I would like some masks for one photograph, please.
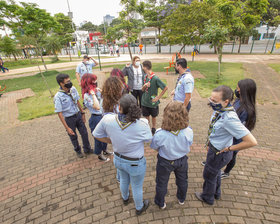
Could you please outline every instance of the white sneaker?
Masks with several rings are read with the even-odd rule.
[[[163,210],[166,208],[166,203],[163,203],[165,204],[161,207],[159,208]]]
[[[178,199],[178,203],[181,205],[184,205],[184,202],[180,202]]]

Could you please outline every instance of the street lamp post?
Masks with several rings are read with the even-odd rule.
[[[68,15],[71,20],[72,29],[74,30],[74,36],[77,50],[77,54],[79,58],[80,56],[78,46],[77,40],[76,31],[74,27],[73,18],[73,12],[70,11],[70,8],[69,1],[67,0],[68,9],[69,11],[68,10]]]

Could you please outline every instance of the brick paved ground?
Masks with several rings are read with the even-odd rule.
[[[222,181],[222,198],[212,206],[203,204],[195,199],[194,192],[201,190],[203,181],[202,176],[203,167],[199,164],[205,157],[203,146],[211,111],[207,106],[207,101],[195,93],[190,116],[195,135],[195,142],[189,155],[189,189],[186,203],[182,206],[177,203],[175,179],[172,174],[169,184],[168,193],[166,197],[167,209],[163,211],[153,204],[153,199],[155,191],[155,175],[156,153],[146,146],[147,169],[144,185],[144,197],[150,199],[152,203],[147,212],[140,216],[136,217],[133,203],[123,207],[118,185],[115,179],[116,172],[112,162],[105,163],[99,162],[95,154],[83,159],[76,158],[69,139],[57,116],[49,116],[22,123],[16,126],[9,127],[0,133],[0,149],[1,153],[0,164],[0,223],[103,223],[151,223],[155,224],[174,223],[280,223],[280,173],[279,164],[280,160],[279,141],[276,134],[280,132],[279,121],[279,106],[268,103],[264,105],[258,105],[258,123],[254,133],[260,143],[258,147],[239,153],[237,163],[229,178]],[[172,76],[165,77],[170,85],[175,84]],[[164,106],[168,100],[162,100],[161,113]],[[92,145],[93,145],[93,138],[89,137]],[[89,115],[87,111],[87,120]]]

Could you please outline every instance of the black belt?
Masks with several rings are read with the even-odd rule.
[[[138,161],[142,159],[144,157],[138,158],[132,158],[121,155],[119,153],[115,152],[114,151],[114,155],[115,155],[126,160],[133,161]]]
[[[175,161],[181,159],[187,155],[184,155],[184,156],[174,160],[170,160],[166,159],[158,154],[158,158],[159,157],[164,160],[168,162],[172,165],[173,165]]]
[[[91,114],[94,116],[102,116],[102,114]]]
[[[219,154],[221,150],[216,149],[209,141],[209,148],[215,152],[217,156]]]

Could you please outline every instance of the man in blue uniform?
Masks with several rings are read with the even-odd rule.
[[[76,76],[79,86],[81,86],[81,80],[83,75],[87,73],[93,74],[92,73],[93,66],[94,67],[98,65],[98,62],[94,59],[86,55],[83,57],[83,61],[79,64],[78,65],[76,69]]]
[[[76,89],[72,84],[70,80],[69,75],[65,74],[58,74],[56,78],[58,83],[60,86],[60,90],[56,94],[54,98],[55,110],[59,117],[68,134],[76,152],[78,157],[82,159],[83,155],[81,152],[81,148],[78,142],[78,136],[77,138],[76,128],[78,129],[82,138],[83,144],[84,153],[88,154],[93,153],[88,139],[88,135],[87,130],[85,124],[85,113],[82,108],[79,102],[80,97]]]
[[[191,98],[194,87],[194,79],[190,71],[187,67],[187,62],[185,58],[181,58],[176,61],[176,65],[175,67],[177,71],[178,69],[179,75],[176,85],[175,90],[172,91],[171,95],[175,95],[174,96],[173,100],[176,101],[182,102],[187,109],[187,111],[189,111],[191,107]]]

